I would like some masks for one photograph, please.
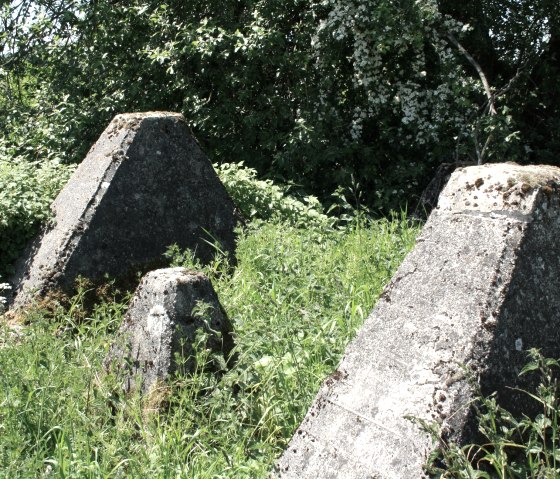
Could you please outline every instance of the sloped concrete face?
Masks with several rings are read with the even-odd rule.
[[[138,384],[143,394],[149,393],[154,387],[162,383],[179,367],[188,372],[194,369],[194,353],[197,331],[201,329],[209,335],[206,343],[202,346],[223,357],[226,362],[233,347],[231,323],[222,307],[208,278],[203,274],[189,271],[184,268],[167,268],[148,273],[142,280],[136,291],[113,346],[105,362],[106,368],[124,369],[126,378],[124,388],[127,392],[135,389]]]
[[[505,388],[519,383],[518,373],[527,360],[526,349],[536,347],[549,357],[560,357],[560,169],[540,166],[522,167],[511,163],[458,169],[452,176],[413,250],[405,260],[355,339],[349,346],[337,371],[324,382],[314,402],[277,465],[272,477],[300,479],[387,479],[423,477],[423,465],[432,447],[432,439],[407,417],[413,417],[440,424],[443,437],[466,443],[474,438],[476,427],[468,406],[474,395],[471,381],[479,382],[485,395],[497,391],[499,403],[515,412],[526,411],[531,407],[527,396]]]
[[[234,205],[214,171],[211,164],[199,147],[180,114],[155,112],[117,115],[109,125],[53,204],[54,217],[53,224],[35,243],[31,252],[18,266],[14,280],[16,297],[14,305],[19,306],[29,301],[35,291],[41,295],[52,289],[71,290],[78,275],[97,280],[107,274],[114,277],[161,262],[163,254],[171,244],[193,249],[203,261],[209,260],[214,250],[208,243],[217,240],[223,249],[233,257],[235,246],[234,229],[237,221]]]

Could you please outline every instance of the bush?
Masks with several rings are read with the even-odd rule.
[[[312,196],[306,196],[299,199],[288,194],[288,188],[279,186],[270,180],[258,180],[257,171],[251,168],[246,167],[241,163],[225,163],[221,165],[215,165],[218,175],[236,204],[246,218],[253,219],[283,221],[295,226],[315,227],[331,225],[333,221],[323,213],[323,209],[317,198]]]
[[[74,166],[62,165],[55,160],[40,162],[28,162],[18,157],[10,159],[0,151],[0,274],[10,273],[11,265],[21,253],[29,239],[36,233],[40,225],[46,221],[50,215],[49,206],[59,191],[67,181]]]

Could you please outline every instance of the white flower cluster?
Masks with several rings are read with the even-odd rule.
[[[351,46],[351,56],[346,58],[353,67],[352,83],[346,87],[353,93],[346,96],[356,99],[348,132],[353,141],[360,140],[367,118],[386,115],[388,111],[401,117],[403,132],[415,131],[415,137],[408,137],[412,142],[423,144],[429,141],[438,141],[438,135],[444,124],[448,127],[460,129],[466,125],[469,112],[462,113],[457,98],[456,90],[473,87],[461,76],[456,53],[436,29],[436,23],[451,31],[460,31],[464,26],[439,14],[436,0],[416,0],[415,5],[407,8],[416,8],[419,15],[410,15],[391,0],[322,0],[321,5],[330,9],[327,18],[319,24],[313,41],[317,68],[332,70],[335,65],[325,59],[333,41]],[[430,71],[424,54],[427,41],[439,59],[439,75],[444,75],[438,82]],[[324,103],[328,92],[321,92],[320,103]],[[422,18],[419,23],[410,18]],[[326,88],[332,88],[332,84],[326,84]]]
[[[5,310],[7,302],[7,298],[4,296],[7,292],[11,290],[11,286],[7,283],[0,283],[0,314],[3,314]]]

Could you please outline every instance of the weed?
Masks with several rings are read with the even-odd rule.
[[[559,391],[557,380],[560,364],[557,360],[545,358],[535,349],[529,351],[530,360],[520,374],[538,374],[540,381],[535,391],[523,391],[540,405],[541,412],[534,417],[515,418],[511,413],[499,406],[494,396],[484,397],[480,396],[475,404],[479,428],[483,443],[460,446],[456,444],[443,444],[430,458],[427,469],[434,477],[444,479],[472,479],[476,478],[491,479],[555,479],[560,477],[560,453],[558,431],[559,408],[560,404]],[[439,432],[433,425],[423,424],[424,428],[439,442]]]
[[[372,221],[361,219],[336,230],[329,225],[303,229],[289,222],[260,223],[240,233],[237,266],[233,270],[222,257],[204,268],[187,252],[169,251],[174,263],[203,269],[211,278],[219,296],[234,325],[235,345],[231,366],[217,374],[205,365],[214,360],[205,346],[205,331],[200,331],[193,370],[179,367],[169,382],[149,398],[123,394],[119,372],[103,375],[103,362],[126,307],[108,297],[91,309],[82,307],[83,294],[75,297],[68,308],[55,308],[46,314],[37,309],[27,317],[29,324],[16,344],[9,340],[9,331],[3,331],[0,346],[0,477],[98,478],[129,477],[170,478],[250,478],[265,477],[302,419],[322,381],[335,369],[347,344],[374,305],[382,289],[412,245],[417,231],[403,217],[392,220]]]

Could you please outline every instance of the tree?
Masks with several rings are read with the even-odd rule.
[[[119,112],[155,109],[182,111],[212,159],[221,162],[243,162],[263,175],[283,180],[325,199],[339,186],[361,191],[363,202],[383,210],[401,207],[419,193],[439,163],[451,161],[558,161],[558,104],[553,93],[557,88],[558,8],[554,0],[501,0],[462,2],[447,0],[218,0],[211,2],[199,0],[128,0],[122,3],[111,0],[38,1],[20,0],[4,5],[2,12],[2,72],[5,86],[0,99],[0,116],[9,129],[3,140],[11,152],[39,157],[54,156],[78,162],[112,116]],[[19,12],[26,8],[36,13],[24,21]],[[20,96],[12,94],[17,83]]]
[[[558,128],[560,124],[558,120],[559,104],[554,93],[560,86],[558,75],[558,40],[560,5],[554,0],[502,0],[459,2],[441,0],[439,6],[442,13],[451,16],[459,22],[471,26],[461,41],[465,48],[476,60],[489,81],[492,97],[486,102],[491,102],[497,114],[495,119],[483,119],[478,126],[493,145],[489,152],[489,159],[496,161],[508,159],[524,162],[558,163]]]

